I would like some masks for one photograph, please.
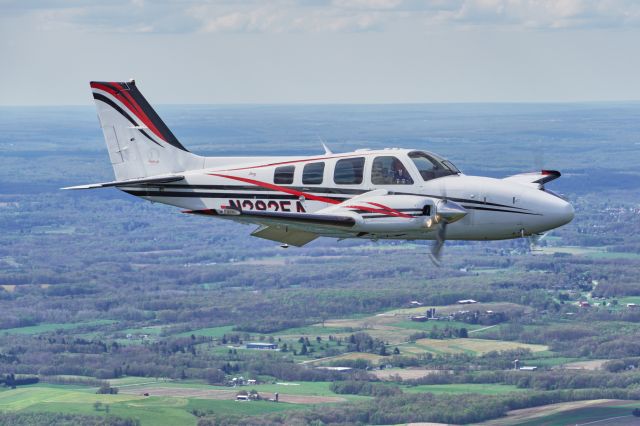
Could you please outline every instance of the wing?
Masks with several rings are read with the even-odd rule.
[[[302,246],[322,235],[339,237],[350,236],[357,232],[349,230],[356,224],[356,220],[352,217],[344,215],[328,214],[317,214],[286,212],[260,211],[245,211],[231,208],[217,209],[186,211],[184,213],[203,215],[212,215],[242,223],[249,223],[260,225],[251,235],[296,246]]]
[[[537,188],[541,187],[545,184],[554,180],[560,177],[561,173],[555,170],[542,170],[539,172],[535,172],[525,173],[514,175],[504,178],[504,180],[512,181],[526,185],[533,186]]]

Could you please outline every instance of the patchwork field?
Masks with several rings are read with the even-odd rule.
[[[37,334],[51,332],[57,330],[66,330],[73,329],[85,326],[95,326],[113,324],[116,321],[108,320],[95,320],[91,321],[76,323],[62,323],[58,324],[54,323],[42,324],[34,326],[23,327],[0,330],[0,333],[17,334]]]
[[[403,380],[408,380],[421,378],[430,374],[439,374],[443,371],[439,370],[431,370],[423,368],[408,368],[404,369],[398,368],[390,368],[382,370],[374,370],[369,372],[381,380],[391,380],[395,377],[399,377]]]
[[[168,397],[222,400],[227,400],[234,401],[239,391],[249,389],[257,389],[263,399],[271,399],[275,397],[275,392],[266,392],[259,390],[257,386],[248,387],[244,389],[227,388],[223,390],[221,389],[205,389],[199,388],[150,386],[146,386],[133,389],[129,388],[122,390],[122,393],[136,395],[143,395]],[[283,403],[300,404],[334,403],[347,401],[344,397],[332,396],[308,395],[300,395],[283,393],[279,393],[279,401]]]
[[[600,426],[604,425],[608,426],[613,425],[619,426],[636,425],[640,424],[640,419],[632,415],[631,411],[635,408],[640,407],[640,401],[628,401],[601,399],[561,403],[510,411],[506,417],[485,422],[480,424],[487,426],[557,426],[594,424]]]
[[[426,392],[438,394],[460,394],[473,393],[487,395],[493,395],[514,392],[522,392],[527,390],[520,389],[515,386],[498,384],[447,384],[443,385],[423,385],[403,388],[404,391],[408,393],[426,393]]]
[[[141,421],[142,426],[195,425],[198,419],[189,412],[193,409],[215,412],[254,415],[306,407],[303,396],[292,398],[296,404],[261,401],[239,402],[229,399],[200,398],[194,388],[190,392],[185,390],[179,396],[179,388],[171,388],[167,395],[161,395],[157,387],[153,388],[158,395],[146,397],[136,393],[123,391],[116,395],[98,395],[91,387],[81,391],[77,387],[63,386],[29,386],[0,392],[0,411],[55,412],[60,412],[76,414],[101,415],[111,414],[117,416],[135,418]],[[100,407],[95,406],[99,401]],[[310,400],[314,397],[306,397]]]
[[[516,342],[503,341],[483,339],[466,338],[464,339],[420,339],[413,344],[404,345],[400,347],[401,351],[417,354],[427,352],[438,354],[448,353],[452,354],[457,353],[466,353],[478,355],[484,354],[493,351],[501,351],[522,348],[529,349],[533,352],[539,352],[548,350],[548,346],[542,345],[528,344]]]

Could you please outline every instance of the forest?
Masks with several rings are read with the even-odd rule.
[[[428,260],[429,243],[318,240],[303,249],[281,249],[277,244],[249,237],[252,227],[184,214],[172,208],[146,202],[113,189],[90,192],[59,192],[61,186],[111,180],[110,168],[97,123],[90,108],[6,108],[0,122],[0,423],[23,425],[79,423],[112,425],[163,424],[221,425],[232,424],[393,424],[420,421],[466,424],[500,418],[517,409],[574,401],[609,399],[634,403],[623,411],[629,416],[640,400],[640,207],[637,136],[640,131],[640,108],[635,105],[586,105],[459,106],[444,113],[436,106],[322,107],[192,108],[187,115],[165,106],[166,119],[197,153],[233,155],[244,152],[297,154],[318,152],[309,122],[327,125],[325,138],[335,151],[366,147],[403,146],[432,150],[452,159],[465,173],[504,176],[532,168],[535,156],[543,156],[544,167],[562,169],[563,175],[552,187],[566,195],[577,209],[574,222],[545,236],[533,251],[526,239],[492,242],[447,242],[442,268],[435,268]],[[260,400],[234,405],[239,378],[251,379]],[[419,323],[413,317],[435,307],[438,319]],[[69,401],[59,406],[46,401],[65,391]],[[252,341],[277,345],[273,350],[249,349]],[[477,304],[458,305],[463,299],[473,299]],[[277,391],[284,402],[270,401]],[[23,164],[40,166],[38,174]]]

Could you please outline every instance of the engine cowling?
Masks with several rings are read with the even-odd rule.
[[[436,208],[437,200],[427,197],[408,195],[383,195],[355,199],[351,202],[347,200],[331,213],[353,217],[355,221],[354,231],[372,233],[389,233],[411,231],[428,231],[436,221]]]

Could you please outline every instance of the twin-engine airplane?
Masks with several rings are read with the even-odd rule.
[[[116,181],[71,187],[63,189],[87,189],[113,187],[148,200],[181,207],[188,213],[212,216],[259,226],[251,235],[289,245],[302,246],[321,236],[339,238],[419,240],[435,240],[430,257],[438,264],[445,240],[495,240],[534,236],[569,223],[575,215],[571,204],[543,186],[561,175],[553,170],[520,174],[500,179],[465,175],[449,161],[427,151],[395,148],[334,153],[325,147],[324,155],[301,157],[204,157],[189,152],[178,140],[152,108],[132,80],[128,82],[90,82]]]

